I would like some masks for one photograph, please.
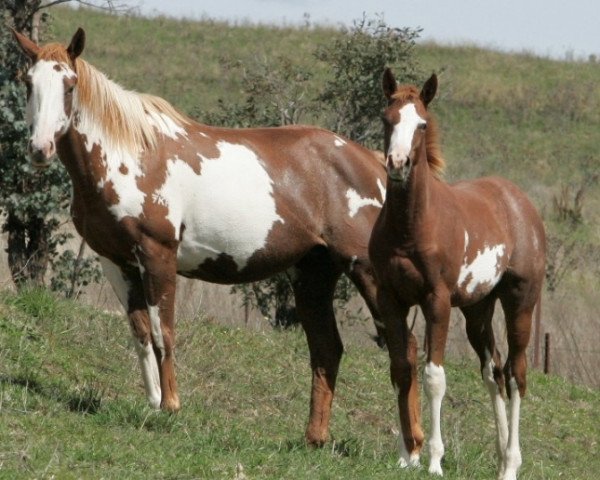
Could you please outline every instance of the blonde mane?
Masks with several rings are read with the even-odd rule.
[[[426,149],[428,163],[433,173],[437,178],[442,178],[446,163],[442,155],[439,139],[440,136],[437,122],[433,115],[427,111]],[[405,103],[411,102],[415,103],[422,102],[420,98],[420,90],[416,87],[412,85],[402,85],[397,88],[396,92],[392,95],[392,99]]]
[[[190,120],[174,108],[170,103],[159,97],[127,90],[111,80],[104,74],[82,59],[77,58],[74,65],[63,46],[58,44],[48,44],[42,48],[38,55],[38,59],[52,60],[69,64],[76,72],[78,77],[74,100],[74,105],[87,120],[101,129],[104,137],[118,148],[124,148],[134,152],[156,149],[157,144],[157,127],[166,126],[169,119],[179,127],[189,124]]]

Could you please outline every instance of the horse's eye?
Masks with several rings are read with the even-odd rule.
[[[418,125],[418,129],[423,131],[427,129],[427,124],[425,123],[421,123],[419,124]]]
[[[72,94],[74,89],[74,85],[70,86],[66,89],[66,94],[68,95]]]

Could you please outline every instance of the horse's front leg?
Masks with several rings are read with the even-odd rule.
[[[428,441],[430,454],[429,473],[443,475],[441,463],[445,450],[441,434],[441,407],[446,388],[446,380],[443,365],[444,354],[447,338],[451,306],[449,293],[444,289],[438,289],[427,296],[422,308],[426,321],[427,355],[427,363],[424,370],[424,389],[430,403],[431,425],[431,433]]]
[[[390,360],[390,374],[392,385],[396,394],[400,419],[401,435],[399,444],[400,450],[399,464],[403,467],[418,467],[424,436],[421,426],[420,401],[417,374],[417,342],[415,336],[408,330],[407,319],[409,307],[396,301],[394,294],[383,287],[380,287],[377,294],[379,310],[385,326],[386,338]]]
[[[161,399],[160,377],[157,360],[153,347],[150,322],[141,276],[138,268],[127,265],[119,266],[106,258],[100,256],[100,261],[105,275],[127,314],[142,373],[143,380],[147,398],[150,405],[154,408],[159,408]]]
[[[174,362],[175,332],[175,298],[177,265],[176,264],[176,245],[165,244],[154,240],[148,237],[144,237],[136,249],[148,313],[154,350],[158,363],[160,377],[161,397],[160,408],[167,411],[177,411],[180,407],[180,403],[177,390]]]

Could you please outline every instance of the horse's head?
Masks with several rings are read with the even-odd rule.
[[[13,34],[23,51],[33,62],[26,75],[25,80],[27,88],[27,104],[26,113],[31,135],[29,143],[29,149],[33,165],[37,167],[45,167],[49,165],[52,158],[56,152],[56,143],[59,138],[66,133],[71,121],[73,102],[73,91],[77,84],[76,59],[83,50],[85,42],[85,32],[80,28],[74,35],[68,47],[56,44],[51,44],[41,47],[23,35],[13,30]]]
[[[421,145],[425,145],[426,134],[429,118],[427,106],[434,97],[437,89],[437,78],[434,73],[425,83],[421,90],[412,85],[406,85],[398,86],[395,78],[389,68],[384,71],[383,82],[383,90],[388,102],[383,118],[385,135],[384,140],[386,160],[386,166],[389,178],[394,181],[406,182],[413,166],[419,161],[419,154]]]

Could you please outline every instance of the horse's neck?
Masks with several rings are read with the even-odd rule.
[[[435,182],[426,158],[422,158],[413,168],[406,183],[402,184],[388,179],[385,210],[390,222],[396,227],[400,236],[396,238],[411,239],[420,225],[428,219],[431,211],[431,192]]]

